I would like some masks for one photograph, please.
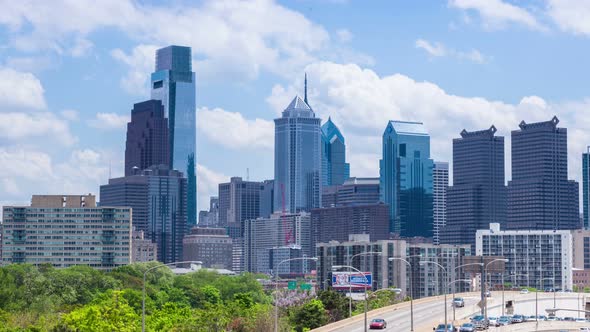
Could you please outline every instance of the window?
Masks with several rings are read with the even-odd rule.
[[[153,84],[153,88],[155,89],[162,88],[163,86],[163,81],[161,80],[157,81],[156,80]]]
[[[400,143],[399,150],[399,156],[401,157],[405,157],[406,155],[406,145],[407,144],[403,143],[401,145]]]

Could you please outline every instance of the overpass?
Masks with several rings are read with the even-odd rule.
[[[434,326],[444,322],[444,296],[437,296],[414,300],[414,332],[430,332]],[[368,321],[374,318],[383,318],[388,322],[388,328],[384,331],[392,331],[401,332],[410,331],[410,302],[404,302],[398,304],[374,310],[368,313]],[[505,301],[513,301],[514,314],[535,315],[535,293],[521,294],[519,292],[505,291]],[[312,330],[316,332],[364,332],[364,313]],[[557,322],[532,322],[526,322],[496,329],[499,331],[543,331],[550,328],[546,331],[551,331],[552,325],[567,325],[575,325],[572,327],[579,331],[579,327],[590,327],[590,323]],[[458,324],[468,321],[468,318],[481,312],[481,308],[477,305],[480,300],[480,292],[456,294],[456,297],[463,297],[466,305],[462,308],[456,308],[455,317]],[[580,309],[584,309],[586,298],[590,301],[590,294],[566,293],[555,293],[556,307],[578,309],[578,298]],[[488,316],[500,316],[502,312],[502,291],[492,291],[492,297],[488,299]],[[538,315],[547,315],[546,309],[553,308],[554,293],[544,293],[538,292]],[[451,305],[452,295],[447,295],[447,319],[449,323],[453,322],[453,309]],[[564,316],[578,317],[576,312],[558,312],[557,316]],[[585,317],[582,312],[580,317]],[[564,330],[558,327],[558,331]]]

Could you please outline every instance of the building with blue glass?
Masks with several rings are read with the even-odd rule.
[[[189,224],[196,224],[197,219],[195,158],[196,154],[196,101],[195,74],[192,70],[191,60],[191,47],[169,46],[156,51],[156,65],[155,72],[151,74],[151,99],[160,100],[164,107],[165,115],[168,119],[169,127],[169,144],[170,168],[183,172],[187,179],[187,219]]]
[[[321,146],[322,142],[321,119],[316,117],[314,112],[307,102],[296,96],[282,113],[282,117],[275,119],[275,156],[274,207],[276,211],[283,211],[294,213],[301,211],[309,211],[314,208],[321,208],[322,175]]]
[[[383,202],[389,205],[390,211],[390,231],[405,237],[433,237],[433,161],[430,157],[430,138],[422,122],[389,121],[383,135],[383,154],[380,163],[380,197]]]
[[[583,197],[583,227],[586,229],[590,229],[589,212],[590,204],[590,145],[587,149],[587,153],[582,153],[582,165]]]
[[[327,121],[321,126],[322,134],[322,186],[342,185],[350,176],[350,165],[346,161],[346,149],[344,137],[338,128],[329,117]]]

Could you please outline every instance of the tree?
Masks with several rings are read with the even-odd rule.
[[[63,322],[68,328],[78,331],[98,332],[107,331],[130,332],[137,331],[140,327],[140,317],[128,304],[122,295],[120,291],[113,291],[110,299],[99,303],[85,306],[79,309],[75,310],[64,316]]]
[[[328,316],[325,309],[323,304],[321,300],[316,299],[312,299],[312,300],[295,309],[294,310],[291,317],[291,322],[294,328],[297,332],[301,332],[307,329],[313,329],[325,325],[328,321]]]
[[[345,296],[340,293],[336,292],[332,290],[325,290],[318,293],[318,299],[323,302],[324,308],[328,311],[330,323],[349,317],[349,301]]]

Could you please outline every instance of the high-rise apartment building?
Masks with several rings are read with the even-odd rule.
[[[184,261],[201,261],[203,266],[207,268],[232,269],[232,239],[226,233],[225,228],[209,228],[193,227],[188,235],[183,238],[183,253]]]
[[[282,117],[274,120],[275,124],[275,160],[274,203],[275,211],[282,211],[284,206],[285,211],[292,213],[309,210],[321,207],[322,179],[322,142],[321,119],[315,117],[315,114],[307,102],[296,96],[282,113]]]
[[[383,135],[383,154],[380,163],[380,191],[381,201],[389,205],[390,211],[390,231],[405,237],[432,237],[433,231],[433,216],[432,203],[433,185],[432,181],[433,161],[430,157],[430,138],[422,122],[389,121]]]
[[[182,239],[185,234],[187,225],[186,208],[187,181],[181,172],[168,169],[164,166],[153,166],[134,175],[110,179],[109,184],[100,186],[101,205],[110,206],[130,206],[134,212],[133,224],[136,229],[145,232],[145,237],[157,245],[158,261],[168,263],[182,260]],[[138,211],[138,218],[134,217]]]
[[[323,207],[330,207],[348,205],[373,204],[380,201],[379,189],[379,178],[360,178],[354,177],[346,179],[343,184],[325,187],[322,188],[322,203]]]
[[[583,193],[583,227],[586,229],[590,229],[590,217],[589,219],[590,213],[590,146],[587,148],[587,152],[582,154],[582,171]]]
[[[100,207],[96,206],[95,195],[34,195],[30,206],[3,206],[2,249],[1,256],[3,265],[15,263],[25,263],[37,265],[48,264],[61,268],[78,265],[86,265],[103,270],[108,270],[131,263],[132,210],[128,207],[110,206],[104,205]]]
[[[135,104],[131,112],[131,120],[127,125],[127,133],[125,155],[125,176],[134,175],[134,168],[142,170],[154,165],[165,165],[170,167],[168,124],[168,120],[165,116],[163,106],[161,100],[150,100]]]
[[[512,131],[512,179],[508,185],[508,211],[506,228],[516,230],[550,230],[577,229],[581,227],[579,212],[579,191],[578,183],[574,181],[568,181],[567,152],[567,129],[557,127],[559,121],[557,116],[548,121],[528,124],[523,121],[519,124],[520,129]]]
[[[165,115],[168,119],[169,133],[169,142],[170,168],[178,170],[184,173],[187,179],[187,220],[189,224],[196,224],[197,220],[196,177],[195,167],[196,145],[196,103],[195,74],[192,69],[191,47],[170,46],[157,50],[155,72],[151,74],[151,99],[160,100],[164,108]]]
[[[449,174],[448,162],[434,162],[433,171],[433,244],[440,244],[440,231],[446,224],[446,215],[447,193]]]
[[[327,122],[323,124],[321,128],[322,134],[322,185],[325,186],[339,185],[344,183],[350,176],[350,165],[346,161],[346,149],[344,137],[337,126],[333,122],[329,117]]]
[[[504,137],[495,135],[497,129],[492,125],[489,129],[470,132],[463,130],[460,138],[453,139],[453,186],[448,188],[447,197],[447,215],[446,226],[441,230],[440,243],[455,244],[470,244],[475,251],[475,234],[478,229],[486,229],[491,222],[504,224],[506,220],[506,199],[504,153]]]

